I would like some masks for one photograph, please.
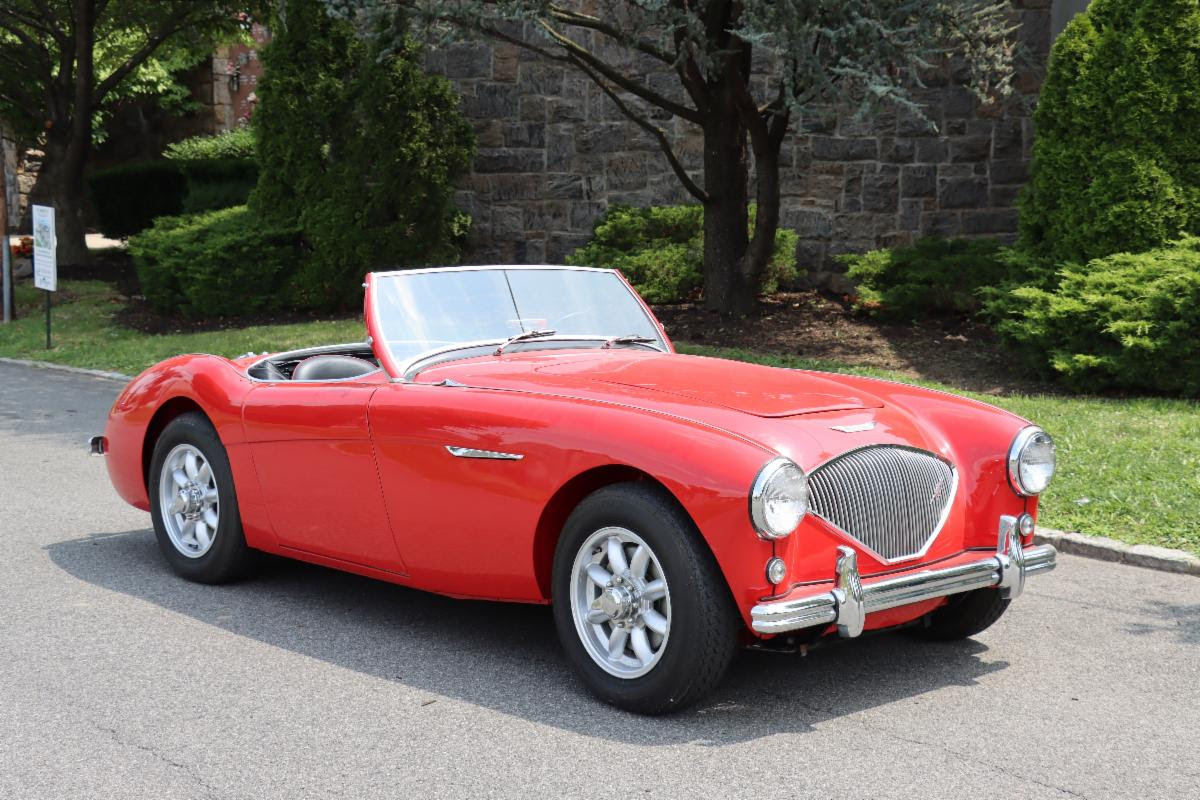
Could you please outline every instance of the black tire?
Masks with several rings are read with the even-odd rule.
[[[243,577],[253,565],[254,553],[245,542],[232,475],[226,451],[210,421],[201,413],[193,412],[179,415],[165,427],[155,444],[148,477],[148,490],[153,524],[159,546],[167,562],[175,573],[188,580],[209,584],[225,583]],[[210,466],[219,498],[219,518],[207,551],[197,557],[185,556],[172,540],[165,523],[160,494],[160,481],[164,480],[163,467],[170,453],[179,445],[189,445],[198,450]]]
[[[631,712],[653,715],[676,711],[696,702],[722,680],[733,656],[742,622],[726,584],[712,555],[695,526],[674,501],[658,489],[642,484],[624,483],[602,488],[583,500],[569,517],[556,547],[553,575],[554,613],[558,634],[569,661],[596,698]],[[580,549],[594,533],[614,525],[636,533],[653,551],[668,586],[671,617],[670,628],[657,663],[643,676],[624,678],[609,673],[592,658],[581,639],[572,612],[572,569]]]
[[[911,629],[914,634],[922,638],[938,641],[954,641],[974,636],[994,624],[1005,612],[1011,601],[1001,597],[999,589],[985,588],[950,597],[948,603],[926,616],[922,623]]]

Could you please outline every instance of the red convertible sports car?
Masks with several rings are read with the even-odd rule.
[[[652,313],[617,271],[567,267],[464,267],[372,273],[365,283],[366,342],[233,359],[191,354],[161,362],[134,379],[115,402],[103,436],[92,437],[91,451],[106,454],[112,482],[124,500],[151,513],[158,542],[170,566],[186,579],[215,583],[245,575],[256,551],[271,552],[455,597],[551,604],[565,653],[591,691],[610,703],[644,713],[661,713],[693,703],[720,680],[739,644],[792,649],[829,637],[903,626],[934,640],[972,636],[997,621],[1029,577],[1055,568],[1055,549],[1032,544],[1037,500],[1054,473],[1055,446],[1045,431],[1003,410],[944,393],[866,378],[781,369],[677,354]]]

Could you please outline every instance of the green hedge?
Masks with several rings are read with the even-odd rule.
[[[649,303],[680,302],[697,294],[703,287],[703,207],[698,205],[641,207],[613,206],[595,226],[593,240],[567,257],[569,264],[619,269]],[[762,287],[763,293],[770,293],[796,281],[799,275],[795,255],[798,238],[794,231],[782,228],[777,231],[775,246]],[[752,205],[750,219],[751,230],[754,223],[754,209]]]
[[[1194,0],[1093,0],[1088,9],[1074,18],[1053,45],[1046,81],[1039,95],[1030,182],[1020,201],[1021,245],[1057,264],[1083,261],[1117,252],[1139,252],[1200,229],[1200,55],[1200,5]]]
[[[184,214],[191,214],[245,204],[257,181],[258,171],[254,133],[249,127],[235,129],[213,136],[194,137],[169,145],[164,154],[167,159],[179,164],[187,179],[188,188],[183,207]]]
[[[1091,261],[1085,267],[1071,266],[1061,271],[1057,285],[1049,290],[1028,286],[1009,291],[990,303],[990,309],[1000,320],[997,330],[1036,363],[1078,391],[1119,390],[1146,391],[1193,397],[1200,396],[1200,238],[1188,238],[1142,254],[1122,253]]]
[[[129,245],[144,295],[157,312],[194,318],[238,316],[277,310],[286,306],[288,280],[302,259],[299,231],[285,226],[266,227],[245,205],[196,215],[161,218],[147,230],[130,238]]]
[[[838,256],[837,260],[848,267],[847,276],[858,287],[853,302],[856,308],[882,318],[896,319],[929,316],[960,316],[977,312],[981,305],[979,294],[980,288],[997,286],[1021,278],[1026,270],[1019,256],[994,239],[947,239],[936,237],[924,237],[907,246]]]
[[[127,164],[94,171],[87,179],[92,204],[96,212],[99,231],[112,238],[124,238],[149,227],[155,218],[180,214],[183,210],[188,188],[187,178],[179,165],[170,161],[161,160]]]
[[[215,160],[254,160],[256,153],[256,147],[254,131],[250,126],[235,128],[213,136],[197,136],[168,145],[164,152],[164,157],[170,160],[192,161]]]

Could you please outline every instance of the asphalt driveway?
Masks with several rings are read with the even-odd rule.
[[[1035,580],[1002,621],[974,641],[930,645],[891,633],[818,649],[806,657],[741,654],[723,686],[701,707],[669,719],[644,719],[602,706],[586,696],[560,655],[548,609],[454,601],[312,566],[272,559],[256,579],[228,587],[202,587],[174,578],[158,554],[148,515],[123,505],[108,483],[103,460],[85,455],[84,437],[100,430],[119,383],[0,363],[0,798],[542,797],[819,798],[1195,798],[1200,786],[1200,579],[1063,556],[1058,571]]]

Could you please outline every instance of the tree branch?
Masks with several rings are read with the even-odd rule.
[[[69,46],[69,40],[64,32],[51,26],[47,23],[36,18],[10,9],[0,9],[0,14],[37,31],[54,39],[61,45]],[[49,13],[44,4],[40,3],[38,7],[42,8],[43,17],[49,18]]]
[[[650,133],[656,138],[674,173],[688,191],[702,203],[708,202],[709,195],[689,175],[677,157],[664,130],[637,114],[594,72],[582,62],[576,59],[570,60],[606,93],[624,115],[640,127]]]
[[[558,46],[618,87],[672,114],[697,124],[702,124],[704,118],[698,111],[671,100],[617,71],[580,45],[557,30],[544,20],[539,20],[539,25]]]
[[[673,54],[661,49],[645,39],[630,37],[621,32],[619,28],[608,24],[595,17],[553,5],[549,5],[549,15],[558,22],[599,32],[625,45],[657,59],[669,65],[674,65],[680,57],[678,53]]]
[[[174,24],[168,25],[149,38],[143,46],[126,60],[123,64],[111,73],[102,81],[97,84],[93,100],[94,106],[99,106],[105,96],[135,69],[148,59],[166,40],[183,30],[198,23],[200,18],[190,18],[185,12]]]
[[[42,63],[43,75],[48,83],[53,80],[53,70],[49,55],[45,48],[28,36],[25,31],[11,23],[6,23],[0,15],[0,29],[7,31],[25,46],[30,53],[36,53]],[[0,10],[0,14],[5,13]]]

